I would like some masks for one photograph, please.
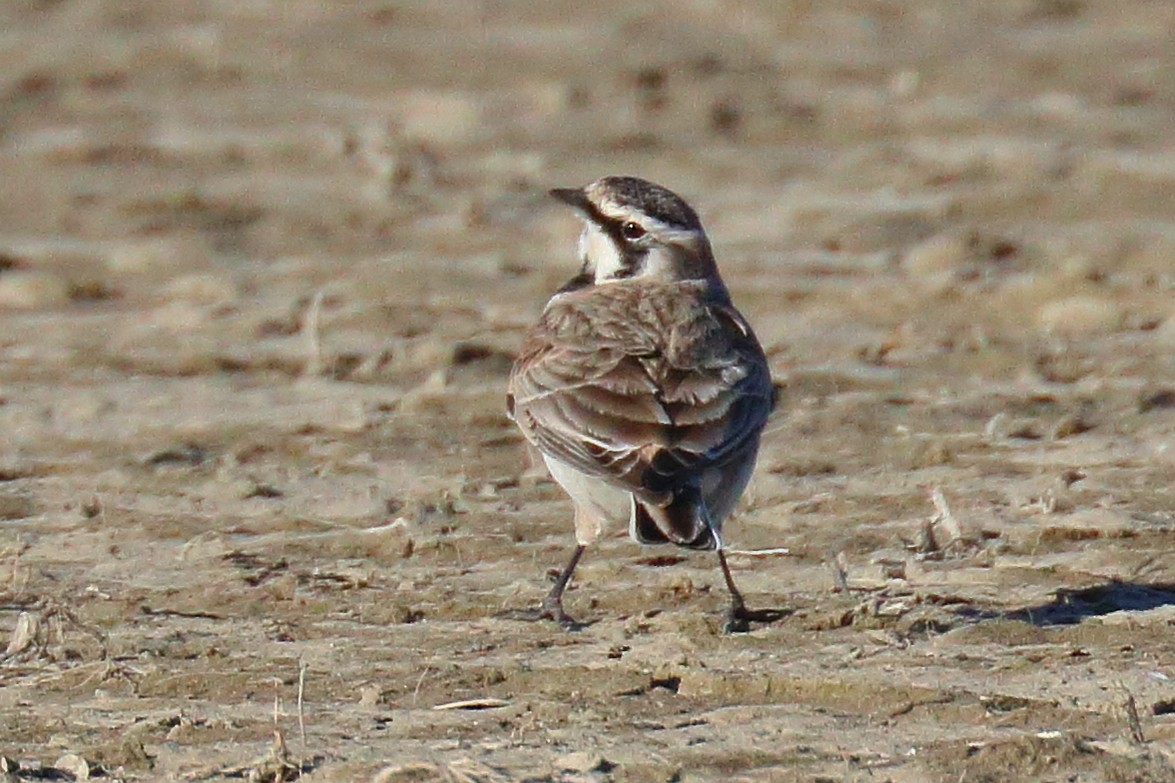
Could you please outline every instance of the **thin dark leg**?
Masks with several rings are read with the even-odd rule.
[[[749,631],[750,614],[747,610],[743,596],[736,586],[731,575],[724,552],[720,548],[717,553],[723,576],[731,598],[731,604],[726,616],[726,622],[723,628],[723,633],[737,633]]]
[[[507,610],[498,615],[506,618],[526,621],[553,620],[569,631],[582,629],[584,625],[576,621],[565,613],[562,604],[562,596],[571,579],[577,565],[587,546],[579,545],[573,552],[570,560],[558,576],[553,587],[537,608],[525,610]]]
[[[579,544],[574,551],[567,565],[560,574],[551,590],[541,603],[541,617],[556,621],[567,630],[577,630],[583,626],[565,613],[562,604],[562,596],[586,547]]]

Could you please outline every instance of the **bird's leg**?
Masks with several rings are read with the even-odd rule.
[[[582,555],[587,547],[583,545],[577,545],[567,565],[559,575],[554,585],[542,602],[540,613],[541,618],[554,620],[567,630],[578,630],[583,626],[566,614],[562,605],[562,596]]]
[[[509,610],[502,612],[499,616],[526,621],[553,620],[568,631],[580,630],[585,626],[567,615],[562,606],[562,596],[582,555],[587,547],[583,545],[578,545],[574,551],[570,560],[558,576],[553,587],[537,608],[528,610]]]
[[[745,602],[741,593],[735,585],[723,550],[719,548],[717,553],[723,576],[731,598],[731,603],[726,615],[726,621],[723,628],[723,633],[738,633],[750,631],[750,614],[746,608]]]

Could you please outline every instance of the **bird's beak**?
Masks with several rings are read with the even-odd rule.
[[[582,213],[586,215],[591,213],[591,204],[583,190],[574,188],[557,188],[549,191],[550,195],[562,202],[569,205]]]

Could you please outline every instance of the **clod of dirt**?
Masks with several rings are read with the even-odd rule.
[[[70,285],[64,278],[49,272],[30,270],[11,270],[0,276],[0,309],[32,310],[62,307],[70,302]]]
[[[14,481],[34,475],[31,466],[17,462],[10,462],[6,460],[0,464],[0,482],[5,482]],[[0,406],[6,405],[7,401],[6,397],[0,396]]]
[[[459,343],[453,349],[445,375],[445,382],[449,383],[496,378],[503,378],[509,373],[514,358],[507,352],[485,345],[473,343]]]
[[[242,499],[252,499],[256,498],[267,499],[274,499],[283,497],[285,493],[269,484],[260,483],[254,485],[251,489],[242,496]]]
[[[743,113],[738,103],[731,99],[717,101],[710,109],[710,128],[718,135],[728,137],[735,137],[742,123]]]
[[[949,275],[965,262],[969,252],[967,238],[960,233],[937,235],[925,240],[911,248],[900,261],[901,270],[913,278],[933,278],[943,275]]]
[[[154,758],[146,751],[143,741],[135,736],[127,736],[119,742],[94,748],[93,753],[94,759],[91,763],[91,772],[97,772],[98,768],[109,769],[120,767],[132,769],[151,769],[154,765]]]
[[[23,259],[11,254],[0,251],[0,274],[16,269],[27,268],[27,262]]]
[[[1013,423],[1006,433],[1005,437],[1010,438],[1029,440],[1041,440],[1043,435],[1038,422],[1030,420],[1018,420]]]
[[[1079,412],[1063,417],[1055,423],[1050,432],[1050,440],[1056,441],[1088,432],[1094,429],[1095,425],[1085,413]]]
[[[84,280],[71,282],[69,286],[69,299],[73,302],[85,303],[90,302],[100,302],[120,298],[121,292],[104,281],[95,279]]]
[[[179,465],[196,466],[202,463],[207,457],[207,451],[202,447],[193,443],[186,443],[178,446],[162,449],[151,454],[144,460],[144,464],[153,467],[167,465]]]
[[[372,779],[371,783],[507,783],[515,779],[503,771],[469,759],[459,759],[443,764],[416,762],[386,767],[378,772]]]
[[[189,273],[212,266],[211,249],[202,237],[192,234],[175,236],[130,240],[119,243],[110,250],[106,258],[106,267],[110,272],[121,275],[139,275],[148,274],[157,275]]]
[[[184,275],[173,280],[163,287],[162,293],[170,300],[202,305],[214,305],[235,300],[239,294],[237,287],[232,281],[221,275],[204,272]]]
[[[242,579],[251,586],[257,586],[278,575],[286,572],[289,568],[289,562],[284,558],[273,560],[268,560],[256,554],[235,550],[223,556],[224,561],[232,564],[242,571]]]
[[[91,498],[81,504],[80,509],[81,515],[86,519],[92,519],[96,517],[101,513],[102,509],[101,499],[96,495],[92,495]]]
[[[1066,298],[1051,302],[1042,307],[1039,314],[1039,323],[1047,332],[1071,338],[1089,336],[1115,330],[1121,323],[1123,315],[1120,306],[1103,298],[1084,295]]]
[[[0,494],[0,520],[16,520],[30,517],[36,515],[36,506],[31,495],[23,492],[5,492]]]
[[[302,765],[294,760],[289,752],[281,732],[274,729],[274,742],[267,754],[252,764],[248,769],[246,774],[247,780],[251,783],[283,783],[300,777],[303,770]]]
[[[6,756],[0,756],[0,783],[21,783],[21,779],[18,774],[20,766],[16,760]]]
[[[631,79],[637,95],[637,100],[644,109],[654,111],[664,108],[667,102],[667,94],[668,72],[663,66],[649,66],[640,69],[632,75]]]
[[[900,261],[900,267],[905,274],[926,284],[933,290],[944,292],[955,280],[979,280],[1016,270],[1015,260],[1021,253],[1021,247],[1014,241],[973,231],[952,231],[931,236],[914,245]]]
[[[1164,346],[1175,346],[1175,313],[1162,321],[1154,331],[1153,336],[1157,343]]]
[[[1062,350],[1043,354],[1036,359],[1035,368],[1042,379],[1051,383],[1070,384],[1075,383],[1088,375],[1096,369],[1097,365],[1090,357],[1071,350]]]
[[[585,773],[590,772],[601,772],[606,773],[616,768],[616,764],[607,760],[598,753],[586,751],[577,751],[558,757],[553,765],[560,771]]]
[[[22,653],[34,644],[40,632],[40,625],[38,619],[35,615],[26,611],[20,613],[16,626],[13,631],[8,645],[5,651],[5,657]]]
[[[91,771],[91,766],[81,755],[74,753],[70,753],[62,756],[54,762],[53,767],[58,770],[73,776],[76,781],[85,781],[90,779]]]
[[[1147,413],[1153,410],[1170,408],[1175,407],[1175,390],[1171,389],[1162,389],[1144,395],[1139,401],[1138,407],[1139,413]]]
[[[666,567],[675,565],[686,560],[684,556],[669,554],[655,555],[639,558],[635,561],[638,565],[642,565],[652,567]]]

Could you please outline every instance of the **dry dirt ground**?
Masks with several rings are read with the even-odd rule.
[[[1175,781],[1175,3],[1079,0],[599,3],[9,0],[0,5],[0,660],[0,776],[5,782],[83,778],[114,780],[503,781]],[[574,267],[575,220],[543,192],[615,172],[647,176],[683,193],[703,214],[738,304],[757,327],[784,394],[743,509],[727,526],[735,573],[753,605],[783,614],[740,637],[718,633],[723,591],[712,556],[639,548],[618,531],[586,557],[567,608],[592,624],[576,634],[503,616],[536,603],[571,546],[569,503],[530,462],[503,410],[504,377],[526,326]]]

